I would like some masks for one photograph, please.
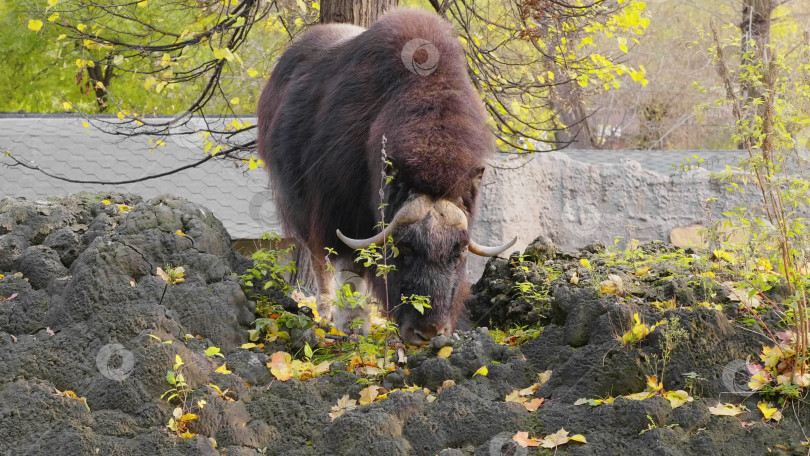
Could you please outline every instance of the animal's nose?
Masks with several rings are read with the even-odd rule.
[[[439,335],[450,335],[452,332],[452,325],[446,322],[441,322],[439,323],[430,323],[425,325],[418,329],[414,327],[414,334],[421,338],[426,342]]]

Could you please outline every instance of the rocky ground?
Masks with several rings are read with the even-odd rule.
[[[560,254],[549,242],[536,241],[520,256],[490,261],[470,300],[470,319],[482,327],[433,341],[429,347],[409,352],[406,365],[383,365],[370,376],[368,366],[344,358],[312,368],[312,375],[280,376],[279,371],[296,364],[277,359],[273,352],[289,347],[283,340],[255,339],[256,302],[247,299],[238,278],[252,263],[234,252],[222,223],[205,208],[171,196],[145,201],[131,195],[82,195],[38,202],[8,198],[0,202],[0,330],[0,455],[276,455],[404,455],[601,454],[724,455],[809,454],[810,413],[801,401],[782,409],[782,421],[765,420],[757,405],[763,398],[746,390],[746,379],[735,378],[747,357],[756,358],[766,340],[760,330],[739,324],[738,308],[717,281],[693,280],[656,264],[639,276],[635,267],[611,263],[598,245],[572,256]],[[655,361],[661,357],[666,324],[628,345],[619,340],[634,327],[634,315],[648,324],[677,317],[686,337],[672,350],[663,374]],[[562,429],[583,436],[587,443],[572,441],[550,448],[523,448],[512,439],[520,430],[539,439]],[[709,410],[720,402],[746,406],[738,416],[717,416]],[[601,291],[598,285],[611,275],[622,278],[621,290]],[[375,401],[363,406],[370,384],[385,387]],[[679,405],[666,393],[680,390],[689,396]],[[538,397],[544,401],[532,412],[525,406]],[[643,400],[630,396],[647,391]]]

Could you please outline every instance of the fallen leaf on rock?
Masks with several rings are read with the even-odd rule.
[[[742,413],[746,410],[743,405],[739,405],[739,406],[727,403],[723,404],[719,402],[716,406],[712,407],[708,407],[711,414],[719,416],[728,416],[735,417]]]
[[[550,379],[550,378],[552,374],[552,369],[551,371],[550,369],[538,374],[539,382],[541,386]]]
[[[349,395],[345,395],[339,399],[336,405],[331,407],[331,410],[329,414],[330,419],[333,420],[339,417],[349,410],[355,409],[358,406],[355,400],[349,398]]]
[[[453,351],[453,347],[448,346],[441,348],[438,352],[437,357],[440,358],[449,358],[449,357]]]
[[[523,406],[529,411],[534,411],[538,409],[544,402],[544,398],[533,398],[533,399],[527,402],[523,403]]]
[[[764,421],[770,420],[779,421],[782,419],[782,415],[780,411],[776,408],[770,406],[770,404],[764,401],[760,401],[757,405],[763,416]]]
[[[517,442],[519,446],[523,448],[532,447],[536,447],[540,445],[540,440],[533,438],[528,438],[528,432],[524,431],[518,431],[512,438],[513,441]]]
[[[271,355],[271,361],[267,364],[270,369],[272,374],[280,381],[287,381],[293,377],[292,371],[290,363],[291,355],[286,352],[276,352]]]
[[[477,375],[487,376],[488,374],[488,370],[487,366],[483,366],[477,370],[473,375],[473,377]]]
[[[220,348],[214,346],[210,346],[212,347],[208,347],[205,351],[205,354],[210,357],[215,356],[225,357],[219,352],[221,352]]]
[[[676,391],[668,391],[664,393],[664,398],[670,402],[672,408],[674,409],[679,407],[687,402],[693,401],[693,398],[686,391],[682,390],[678,390]]]
[[[521,403],[526,401],[527,399],[525,397],[521,397],[518,390],[513,390],[512,392],[506,395],[505,400],[507,402],[514,402]]]
[[[600,292],[603,294],[615,294],[620,296],[624,294],[624,290],[623,281],[620,276],[612,274],[608,275],[608,279],[600,283]]]
[[[569,432],[564,429],[560,429],[560,430],[553,434],[549,434],[540,440],[540,443],[543,448],[556,448],[556,447],[567,443],[572,440],[583,443],[587,443],[585,437],[580,434],[575,435],[570,437],[568,436]]]
[[[232,374],[232,371],[227,369],[226,364],[221,365],[223,366],[218,367],[215,371],[217,373],[219,373],[227,375]]]
[[[57,396],[66,397],[82,403],[84,404],[88,412],[91,412],[88,404],[86,398],[82,397],[78,397],[72,390],[61,391],[55,388],[55,393]]]
[[[379,393],[380,387],[376,385],[371,385],[360,391],[360,397],[359,401],[358,401],[360,405],[367,405],[372,403],[377,397]]]

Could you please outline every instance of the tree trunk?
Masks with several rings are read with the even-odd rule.
[[[558,85],[552,88],[551,105],[558,115],[558,127],[567,127],[555,133],[555,148],[586,149],[595,149],[594,142],[586,110],[583,104],[579,86],[573,80],[567,83]],[[559,80],[564,77],[564,73],[560,71],[555,71]]]
[[[772,57],[770,46],[770,36],[771,14],[774,8],[774,0],[743,0],[742,20],[740,24],[741,36],[741,62],[742,66],[761,63],[766,70]],[[748,105],[753,105],[753,100],[764,97],[761,88],[756,84],[745,82],[742,88],[742,96]],[[764,103],[755,108],[754,112],[749,113],[749,116],[764,115]],[[738,148],[742,148],[742,144],[738,144]]]
[[[320,17],[320,23],[345,23],[357,25],[367,28],[388,10],[398,5],[398,0],[323,0],[321,4]]]

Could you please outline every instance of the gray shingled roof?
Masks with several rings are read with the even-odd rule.
[[[75,178],[106,180],[119,180],[139,177],[178,167],[198,160],[203,156],[200,145],[202,139],[191,136],[186,139],[168,138],[166,145],[151,152],[147,137],[123,140],[93,128],[85,129],[79,117],[68,115],[9,114],[0,112],[0,146],[13,151],[18,158],[33,162],[55,174]],[[94,185],[66,183],[20,167],[9,168],[1,165],[11,163],[8,158],[0,156],[0,197],[11,196],[38,199],[81,192],[130,192],[148,199],[166,193],[180,196],[209,208],[224,224],[234,239],[256,239],[262,232],[280,230],[271,198],[266,173],[260,169],[249,171],[246,166],[237,168],[232,160],[212,160],[200,166],[167,177],[126,185]],[[571,158],[591,164],[614,163],[621,159],[636,160],[645,168],[668,176],[677,172],[672,166],[695,154],[706,160],[701,166],[714,170],[723,169],[726,163],[734,164],[743,151],[655,151],[565,150]]]
[[[11,150],[17,158],[33,163],[57,175],[78,179],[90,179],[108,181],[136,178],[179,167],[202,158],[201,138],[190,136],[188,142],[172,138],[167,139],[165,147],[158,147],[151,153],[147,137],[124,140],[104,133],[94,128],[85,129],[80,118],[73,116],[38,116],[30,114],[23,116],[5,114],[0,117],[0,147]],[[236,167],[232,160],[211,160],[196,168],[185,170],[171,176],[125,185],[95,185],[67,183],[21,167],[7,167],[11,162],[6,156],[0,156],[0,198],[10,196],[35,200],[50,196],[61,196],[81,192],[127,192],[150,198],[167,193],[185,198],[208,208],[221,220],[233,239],[254,239],[266,231],[280,231],[269,195],[267,173],[261,169],[249,171],[247,166]]]

